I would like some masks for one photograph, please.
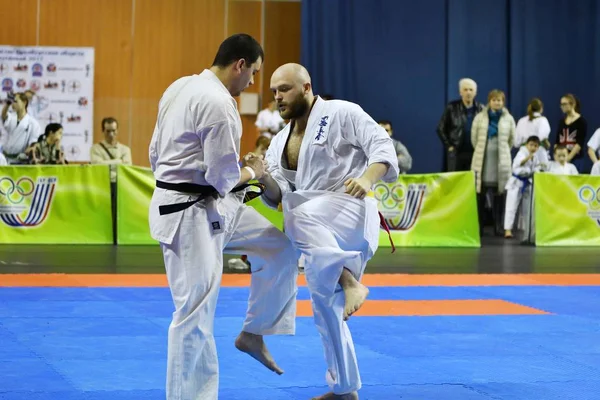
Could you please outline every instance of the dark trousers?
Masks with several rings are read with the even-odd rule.
[[[456,150],[451,152],[447,152],[447,171],[450,172],[463,171],[467,171],[471,170],[471,164],[473,153],[471,152],[457,152]]]
[[[117,244],[117,183],[115,182],[111,182],[111,206],[112,216],[113,238],[113,244]]]
[[[504,229],[505,193],[501,194],[497,194],[497,187],[489,188],[484,186],[481,191],[477,196],[479,222],[480,228],[480,233],[483,234],[483,230],[485,226],[493,226],[495,235],[503,235]]]

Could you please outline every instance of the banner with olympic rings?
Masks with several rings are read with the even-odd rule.
[[[150,169],[141,167],[118,165],[117,192],[117,238],[118,244],[131,245],[158,244],[155,240],[151,239],[148,220],[148,212],[151,199],[155,186],[155,179]],[[259,197],[245,204],[254,208],[272,223],[281,230],[283,229],[283,214],[269,208],[263,204]]]
[[[112,233],[110,185],[109,166],[95,165],[44,166],[0,166],[0,243],[45,244],[112,244]]]
[[[380,182],[374,186],[374,193],[379,209],[391,231],[394,244],[401,247],[480,247],[480,241],[477,206],[474,179],[474,172],[462,172],[416,175],[401,175],[395,183],[391,184]],[[379,243],[380,247],[390,247],[387,232],[381,231]]]
[[[536,246],[600,246],[600,176],[580,175],[558,175],[546,173],[537,173],[534,177]]]

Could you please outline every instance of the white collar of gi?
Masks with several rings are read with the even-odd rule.
[[[204,69],[200,76],[211,80],[218,84],[222,89],[224,92],[231,96],[230,92],[228,90],[220,80],[212,71],[208,69]]]
[[[310,126],[314,118],[319,118],[320,113],[325,105],[325,100],[324,100],[319,96],[315,96],[315,100],[310,111],[309,118],[307,122],[307,127]]]

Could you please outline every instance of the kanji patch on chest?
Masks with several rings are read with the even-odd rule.
[[[323,116],[320,120],[316,129],[314,135],[313,143],[323,143],[327,138],[329,128],[328,124],[329,116]]]

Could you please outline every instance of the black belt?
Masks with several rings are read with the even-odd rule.
[[[194,200],[191,200],[186,202],[159,206],[159,211],[160,215],[165,215],[185,210],[198,202],[210,196],[217,198],[219,194],[215,188],[211,186],[207,186],[190,183],[170,183],[157,180],[156,183],[156,187],[158,188],[196,195],[199,197]],[[253,186],[259,188],[259,191],[249,191],[244,198],[244,203],[245,203],[261,195],[265,191],[265,186],[260,183],[245,183],[231,190],[232,193],[239,192]]]

